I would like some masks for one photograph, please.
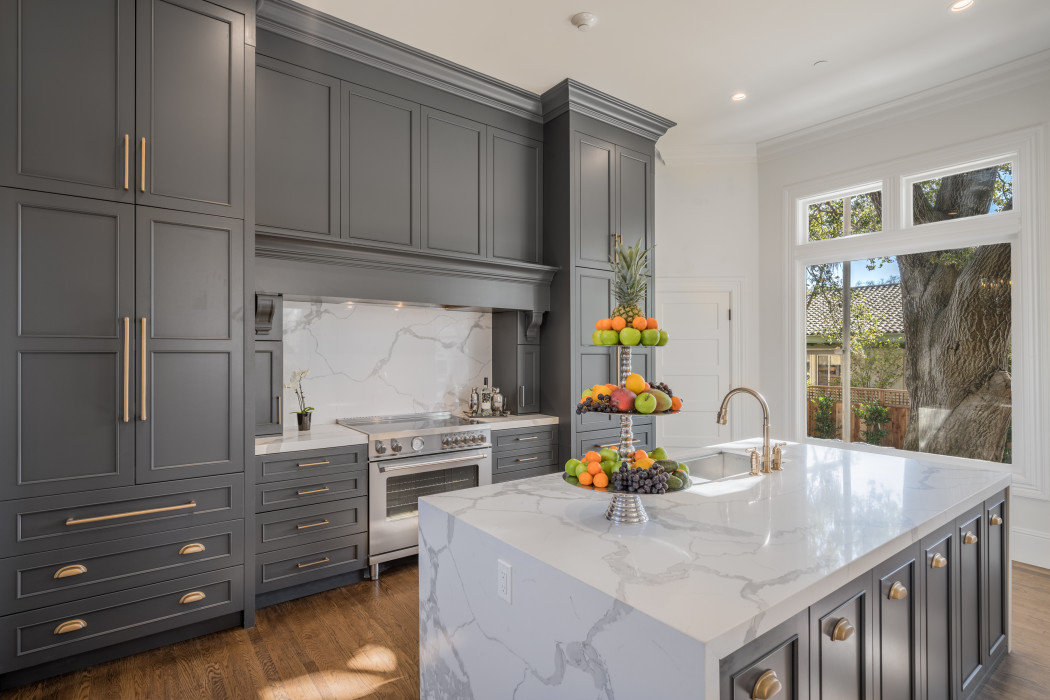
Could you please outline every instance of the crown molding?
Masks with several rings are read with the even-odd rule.
[[[584,115],[636,134],[644,138],[655,141],[665,134],[668,129],[676,125],[675,122],[633,105],[570,78],[567,78],[543,93],[540,97],[542,108],[543,121],[547,122],[569,111]]]
[[[289,0],[259,0],[257,7],[257,28],[360,62],[538,123],[543,121],[540,97],[536,94],[321,12]]]
[[[993,97],[1047,80],[1050,75],[1050,49],[1040,52],[931,88],[780,136],[760,142],[756,150],[759,161],[780,157],[811,147],[815,144],[878,124],[882,125],[902,122],[971,102],[977,99]]]

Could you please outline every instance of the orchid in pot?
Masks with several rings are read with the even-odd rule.
[[[297,417],[298,427],[300,431],[310,431],[312,411],[315,411],[314,407],[307,406],[302,385],[303,378],[308,374],[309,370],[300,370],[292,373],[291,380],[292,384],[286,385],[284,388],[293,389],[295,393],[299,407],[299,411],[293,411]]]

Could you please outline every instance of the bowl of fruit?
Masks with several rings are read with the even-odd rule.
[[[683,403],[681,398],[674,396],[672,391],[666,383],[655,382],[650,385],[640,374],[632,373],[626,376],[623,387],[612,384],[598,384],[584,391],[576,408],[577,415],[589,412],[626,415],[661,415],[674,414],[680,411]]]
[[[661,494],[688,488],[691,484],[687,467],[667,457],[666,453],[661,447],[648,454],[643,450],[638,450],[627,459],[621,460],[617,451],[607,447],[599,452],[588,451],[582,459],[571,459],[566,463],[563,478],[569,484],[592,490],[614,493]]]

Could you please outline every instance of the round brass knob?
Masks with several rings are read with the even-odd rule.
[[[892,600],[900,600],[906,598],[908,594],[907,588],[899,581],[892,584],[889,591],[888,598]]]
[[[976,534],[972,532],[965,533],[963,540],[964,544],[975,544],[978,542],[978,538]]]
[[[931,563],[931,568],[943,568],[947,566],[948,562],[947,558],[943,555],[939,553],[935,553],[932,558]]]
[[[998,514],[992,514],[990,521],[991,525],[998,526],[1003,524],[1003,518]]]
[[[778,678],[774,670],[771,669],[764,672],[757,680],[752,690],[751,696],[752,700],[767,700],[777,695],[783,688],[782,684]]]
[[[844,641],[849,639],[854,634],[855,630],[854,626],[845,618],[843,618],[838,621],[833,629],[831,636],[832,641]]]

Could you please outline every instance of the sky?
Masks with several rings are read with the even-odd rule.
[[[860,260],[852,261],[850,270],[851,284],[854,287],[864,285],[870,282],[877,282],[884,281],[891,277],[899,277],[899,269],[894,258],[892,262],[883,264],[870,272],[867,268],[868,260]]]

